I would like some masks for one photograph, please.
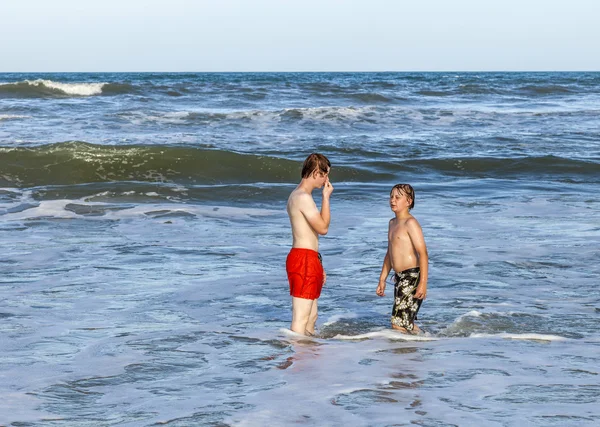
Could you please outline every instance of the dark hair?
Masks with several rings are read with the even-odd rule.
[[[305,159],[302,170],[302,178],[308,178],[316,169],[323,173],[327,173],[331,165],[329,160],[324,155],[317,153],[312,153]]]
[[[390,194],[391,195],[394,190],[397,189],[400,193],[405,195],[411,202],[408,208],[410,210],[414,207],[415,195],[415,194],[414,190],[410,184],[397,184],[391,189]]]

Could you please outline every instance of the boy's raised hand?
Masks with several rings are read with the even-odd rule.
[[[334,189],[328,178],[327,178],[324,185],[323,186],[323,196],[329,197],[332,193]]]

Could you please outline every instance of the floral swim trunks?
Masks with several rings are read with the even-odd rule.
[[[408,331],[412,331],[414,327],[414,322],[417,318],[417,314],[423,300],[413,298],[420,280],[420,268],[417,267],[408,269],[394,275],[394,303],[392,311],[391,324],[404,328]]]

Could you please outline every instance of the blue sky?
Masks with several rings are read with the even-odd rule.
[[[0,0],[0,72],[51,71],[411,71],[600,70],[600,0],[590,0],[258,0]]]

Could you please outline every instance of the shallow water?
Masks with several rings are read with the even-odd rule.
[[[0,120],[0,300],[0,425],[242,425],[539,425],[597,425],[600,421],[599,251],[600,223],[598,124],[598,73],[490,74],[433,74],[163,75],[0,75]],[[323,151],[333,162],[332,226],[320,243],[329,280],[320,299],[319,337],[300,338],[288,330],[291,314],[284,262],[292,240],[284,202],[297,181],[302,158],[313,149]],[[430,288],[418,318],[426,336],[403,336],[389,329],[392,283],[383,299],[374,294],[386,245],[389,188],[396,182],[410,182],[416,189],[415,215],[423,228],[430,255]],[[71,84],[62,92],[22,82],[39,79]]]

